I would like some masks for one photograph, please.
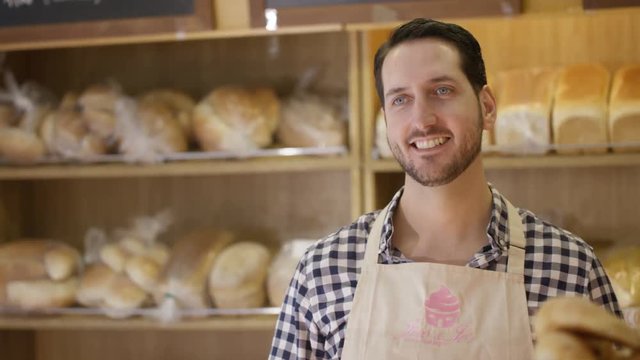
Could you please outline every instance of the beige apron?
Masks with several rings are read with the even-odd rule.
[[[509,218],[510,246],[508,252],[508,266],[507,273],[434,263],[378,264],[378,252],[383,221],[388,211],[388,206],[378,215],[367,241],[363,266],[354,297],[346,331],[342,359],[392,360],[401,359],[489,359],[506,360],[511,359],[526,360],[532,358],[533,351],[523,273],[525,238],[521,218],[514,206],[507,202]]]

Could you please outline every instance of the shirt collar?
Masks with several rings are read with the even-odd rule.
[[[492,194],[492,204],[491,217],[487,227],[487,234],[489,238],[489,242],[492,249],[497,249],[501,251],[507,250],[508,246],[508,209],[504,197],[488,182],[488,186]],[[379,254],[390,254],[391,239],[393,232],[393,216],[403,193],[404,187],[396,192],[389,204],[389,210],[384,220],[379,248]]]

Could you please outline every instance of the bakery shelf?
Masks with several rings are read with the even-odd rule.
[[[206,160],[180,161],[148,165],[117,163],[93,164],[61,164],[26,166],[6,166],[0,167],[0,180],[54,179],[75,178],[111,178],[173,176],[177,177],[209,175],[244,174],[254,174],[278,172],[295,172],[314,171],[347,170],[352,167],[352,159],[346,156],[335,156],[333,157],[320,157],[264,158],[233,160]]]
[[[118,319],[110,319],[103,316],[93,315],[77,315],[25,316],[0,316],[0,330],[131,330],[248,330],[267,330],[275,328],[277,315],[265,315],[219,316],[200,319],[191,319],[168,323],[162,323],[155,320],[142,318]]]
[[[572,168],[605,167],[636,166],[640,164],[640,153],[608,153],[599,155],[559,155],[555,154],[530,156],[507,156],[485,155],[483,160],[485,168],[489,170],[498,169],[521,169],[544,168]],[[401,171],[400,167],[394,159],[385,159],[381,160],[373,160],[364,166],[373,172],[388,173]]]
[[[209,40],[231,38],[241,38],[278,35],[299,34],[307,34],[333,32],[338,32],[344,30],[344,26],[339,24],[324,24],[322,25],[297,26],[285,27],[272,31],[260,28],[251,29],[217,30],[186,32],[177,32],[141,35],[92,38],[85,38],[54,40],[19,42],[12,42],[0,43],[0,51],[13,51],[47,49],[60,48],[71,48],[101,46],[169,42],[200,40]]]

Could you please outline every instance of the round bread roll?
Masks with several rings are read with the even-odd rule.
[[[62,245],[52,249],[45,254],[44,263],[47,270],[47,273],[51,279],[60,281],[68,278],[77,273],[81,262],[81,256],[78,250],[69,246]]]
[[[122,310],[128,310],[138,308],[144,303],[147,298],[147,293],[130,280],[127,276],[118,274],[111,284],[104,299],[104,306],[111,309]]]
[[[106,145],[98,135],[90,133],[80,113],[73,110],[59,110],[50,113],[43,121],[39,133],[50,153],[59,155],[69,158],[80,158],[103,154],[107,152]]]
[[[105,298],[117,276],[116,272],[106,265],[100,263],[96,263],[87,267],[81,277],[78,290],[76,296],[77,301],[84,306],[93,307],[98,307],[103,305],[103,299]]]
[[[125,250],[117,243],[111,243],[107,244],[100,249],[100,260],[118,274],[124,271],[125,264],[130,254]]]
[[[158,103],[145,102],[138,104],[137,114],[143,129],[144,135],[154,140],[162,153],[179,152],[187,151],[187,142],[185,134],[180,124],[168,106]]]
[[[125,266],[125,272],[131,281],[140,288],[148,292],[154,291],[158,283],[161,270],[161,266],[149,257],[140,255],[138,256],[133,256],[128,259]]]
[[[221,150],[238,151],[245,151],[265,147],[271,144],[273,139],[273,134],[277,127],[279,121],[280,103],[274,91],[268,88],[257,88],[253,89],[227,86],[216,89],[206,96],[196,107],[194,111],[194,133],[202,149],[209,151]]]
[[[41,280],[11,281],[6,284],[6,294],[9,305],[18,307],[24,309],[40,309],[47,308],[66,307],[74,304],[78,285],[78,278],[73,277],[63,281]]]
[[[265,281],[270,260],[270,252],[264,245],[254,242],[239,242],[228,247],[221,252],[213,265],[209,279],[209,292],[215,306],[222,308],[236,308],[240,306],[253,307],[263,306],[266,297],[265,286]]]
[[[162,243],[157,242],[149,246],[147,250],[146,255],[159,265],[164,266],[168,262],[170,255],[170,250],[168,246]]]
[[[12,163],[32,163],[37,161],[45,155],[45,148],[44,144],[38,136],[34,133],[17,128],[0,128],[0,157]]]
[[[179,123],[184,133],[187,137],[189,139],[193,138],[193,123],[192,119],[195,102],[192,98],[182,91],[171,89],[158,89],[147,92],[141,96],[139,102],[143,103],[147,102],[152,103],[159,103],[163,104],[169,108],[173,116]]]
[[[304,95],[290,98],[284,104],[282,108],[282,118],[277,130],[277,136],[283,146],[298,147],[325,147],[346,145],[347,129],[346,122],[341,119],[338,109],[330,103],[315,95]]]

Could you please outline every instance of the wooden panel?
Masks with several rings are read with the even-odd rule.
[[[638,234],[638,206],[640,199],[638,188],[640,181],[640,168],[634,167],[618,168],[527,169],[503,170],[487,170],[487,176],[489,181],[516,206],[527,208],[541,217],[569,230],[590,241],[640,242]],[[390,201],[392,195],[404,183],[404,174],[398,173],[375,174],[376,188],[376,208],[380,208]]]
[[[93,226],[110,229],[127,225],[133,216],[153,214],[166,208],[173,210],[176,222],[164,238],[169,242],[195,228],[207,225],[258,234],[256,239],[267,242],[285,240],[298,237],[319,238],[350,222],[350,171],[269,174],[254,176],[235,175],[186,178],[153,178],[62,180],[33,181],[31,190],[27,195],[30,200],[24,213],[25,235],[54,237],[81,246],[83,237],[87,229]]]
[[[28,184],[12,181],[0,182],[0,242],[12,240],[19,236],[22,232],[24,223],[24,213],[28,202],[29,186]]]
[[[34,331],[0,331],[0,347],[3,360],[35,360],[35,348]]]
[[[274,330],[235,332],[237,331],[204,331],[184,332],[162,331],[123,331],[42,331],[36,333],[36,360],[110,360],[114,359],[127,360],[180,360],[187,359],[191,360],[256,359],[265,359],[268,355]]]
[[[348,50],[346,33],[324,33],[323,34],[295,35],[165,43],[107,46],[103,47],[44,50],[28,52],[28,78],[41,82],[59,95],[71,90],[80,91],[92,83],[112,79],[121,84],[126,93],[133,95],[158,87],[174,87],[184,90],[199,99],[215,87],[223,84],[274,85],[281,92],[289,91],[305,71],[315,68],[320,70],[318,87],[322,89],[341,90],[346,94],[348,83]]]
[[[522,6],[523,8],[523,13],[557,12],[577,12],[582,11],[583,7],[583,0],[523,0]]]

